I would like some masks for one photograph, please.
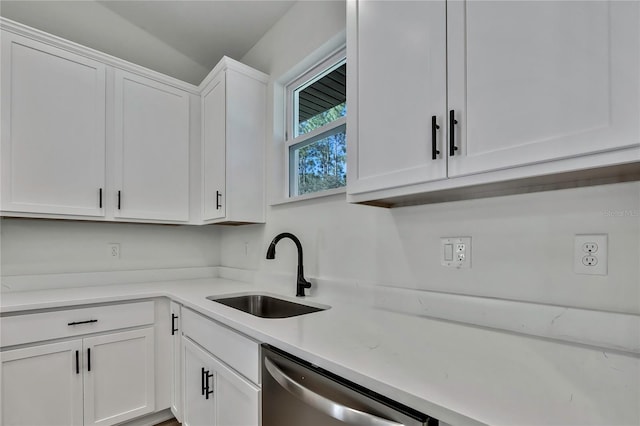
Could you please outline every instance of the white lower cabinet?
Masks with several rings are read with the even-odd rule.
[[[181,338],[182,334],[181,329],[181,305],[172,301],[170,303],[171,325],[171,335],[172,339],[171,350],[171,410],[175,418],[180,422],[182,422],[183,395],[182,390],[182,346]]]
[[[84,424],[106,426],[129,420],[154,411],[155,401],[154,335],[153,327],[143,329],[109,334],[84,339],[84,350],[87,357],[84,372]]]
[[[259,426],[261,421],[260,399],[261,391],[259,376],[259,343],[217,322],[211,320],[189,309],[182,308],[181,313],[182,349],[181,353],[182,363],[182,378],[183,400],[182,421],[185,426]]]
[[[153,327],[143,329],[114,333],[66,342],[40,345],[22,349],[10,350],[2,353],[2,425],[99,425],[106,426],[116,424],[154,411],[155,402],[154,373],[154,350]]]
[[[74,340],[66,342],[41,345],[22,349],[10,350],[1,354],[2,366],[2,394],[1,424],[7,426],[11,425],[20,426],[46,425],[55,426],[74,426],[83,424],[83,375],[76,359],[82,351],[82,340]]]
[[[258,426],[260,422],[260,388],[243,378],[188,338],[184,337],[183,342],[183,354],[184,402],[183,425],[188,426]]]
[[[148,301],[9,316],[2,318],[2,334],[0,338],[1,383],[0,404],[1,425],[6,426],[100,425],[107,426],[124,422],[155,411],[155,373],[154,302]],[[69,340],[46,343],[66,335]]]

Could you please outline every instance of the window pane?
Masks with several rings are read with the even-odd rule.
[[[346,133],[345,126],[340,126],[328,135],[322,135],[312,142],[290,147],[290,157],[292,169],[298,172],[294,174],[291,188],[291,196],[299,195],[346,186]]]
[[[346,115],[346,63],[343,63],[311,83],[304,86],[294,92],[296,99],[297,106],[296,129],[297,135],[304,134]]]

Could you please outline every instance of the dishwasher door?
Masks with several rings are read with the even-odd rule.
[[[343,426],[347,425],[370,426],[438,426],[438,421],[414,410],[355,384],[271,346],[262,344],[262,426]]]

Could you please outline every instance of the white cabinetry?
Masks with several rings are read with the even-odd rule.
[[[183,400],[182,383],[182,347],[181,316],[181,305],[172,301],[170,303],[171,325],[172,344],[171,351],[172,355],[171,376],[171,410],[175,418],[182,423]]]
[[[1,421],[2,425],[28,426],[39,425],[62,426],[81,426],[83,422],[83,383],[81,371],[75,367],[83,348],[81,339],[67,342],[48,344],[8,351],[1,354],[2,364],[2,411]]]
[[[163,223],[224,224],[262,223],[265,219],[265,187],[266,75],[225,56],[198,87],[1,18],[2,32],[1,72],[0,189],[0,216]]]
[[[105,188],[105,92],[106,66],[98,62],[18,35],[2,31],[1,84],[1,148],[2,185],[1,210],[5,212],[44,213],[98,217],[104,215],[101,196]]]
[[[155,407],[154,366],[154,334],[153,326],[138,330],[128,331],[87,338],[83,340],[84,351],[87,355],[84,376],[84,425],[112,425],[153,412]]]
[[[449,109],[456,111],[455,143],[460,149],[449,161],[449,176],[464,175],[636,146],[640,143],[640,4],[636,2],[596,1],[548,2],[473,2],[448,2],[448,18]]]
[[[205,318],[189,310],[182,308],[183,330],[182,347],[184,408],[183,413],[183,423],[187,426],[211,425],[218,426],[259,426],[260,420],[259,354],[259,344],[223,326]]]
[[[1,198],[0,211],[2,215],[68,219],[176,223],[187,223],[190,219],[190,149],[199,143],[199,124],[198,88],[94,51],[2,19],[1,85]]]
[[[358,75],[348,81],[348,107],[348,191],[352,193],[446,178],[446,161],[432,161],[432,147],[431,116],[436,117],[441,129],[437,134],[437,147],[442,152],[443,120],[446,109],[446,8],[444,1],[391,2],[382,1],[363,1],[351,6],[357,8],[357,28],[351,28],[357,38],[348,48],[349,75]],[[353,113],[353,105],[357,105],[357,115]]]
[[[183,421],[186,426],[210,425],[215,426],[259,426],[259,407],[260,391],[258,387],[252,384],[227,367],[206,351],[189,339],[184,337],[184,397],[185,405]]]
[[[153,301],[104,306],[10,316],[2,318],[1,365],[2,388],[0,409],[3,425],[112,425],[155,411],[155,377],[154,312]],[[79,335],[73,340],[53,343],[40,342]],[[124,331],[108,331],[125,327],[140,327]],[[96,336],[85,336],[90,333],[104,333]],[[32,345],[13,349],[17,345]]]
[[[600,174],[606,167],[640,161],[640,5],[636,2],[597,1],[557,2],[485,2],[481,1],[385,2],[351,0],[348,4],[349,119],[348,198],[353,202],[409,203],[431,192],[587,170]],[[622,173],[611,167],[606,174]]]
[[[181,90],[159,82],[121,70],[115,70],[115,142],[114,171],[115,183],[113,191],[115,209],[114,217],[124,219],[149,219],[163,221],[189,221],[189,94]]]
[[[204,81],[201,97],[202,129],[202,222],[207,223],[262,223],[265,219],[265,199],[264,166],[266,106],[266,88],[267,76],[225,56]]]

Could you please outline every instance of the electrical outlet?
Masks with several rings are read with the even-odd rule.
[[[578,274],[599,275],[607,275],[608,251],[607,242],[608,238],[607,234],[592,234],[590,235],[575,235],[574,246],[574,272]]]
[[[471,268],[471,237],[450,237],[448,238],[441,238],[441,266],[459,268]]]
[[[119,259],[120,257],[120,244],[118,243],[109,243],[108,246],[108,256],[113,259]]]

